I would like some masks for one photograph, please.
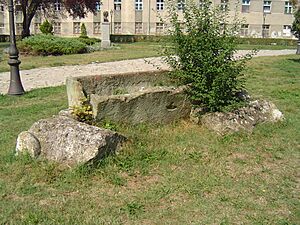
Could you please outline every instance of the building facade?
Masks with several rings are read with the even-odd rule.
[[[96,2],[96,14],[89,13],[85,19],[75,19],[63,15],[67,15],[59,1],[59,0],[53,5],[54,9],[54,16],[47,19],[53,23],[54,34],[64,36],[75,37],[80,35],[80,29],[82,22],[86,25],[88,36],[101,38],[101,24],[103,21],[103,12],[108,10],[111,24],[111,34],[163,35],[167,25],[161,22],[160,18],[166,17],[166,0],[104,0]],[[245,37],[261,37],[284,38],[293,38],[291,31],[291,25],[293,21],[293,8],[291,2],[284,0],[242,0],[238,3],[232,0],[212,0],[212,3],[221,7],[229,7],[231,12],[239,11],[239,16],[244,19],[240,32],[240,36]],[[9,34],[8,13],[6,6],[0,5],[0,34]],[[40,33],[39,26],[45,19],[41,13],[37,12],[31,24],[31,33],[36,34]],[[21,34],[22,28],[22,12],[17,10],[15,16],[16,30],[16,34]],[[179,14],[184,10],[185,0],[178,0],[177,5]],[[201,5],[201,0],[197,0]]]

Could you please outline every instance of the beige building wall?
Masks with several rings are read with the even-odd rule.
[[[66,16],[60,16],[68,14],[62,9],[54,18],[47,18],[54,24],[54,30],[56,35],[75,37],[80,35],[80,27],[83,22],[86,25],[88,36],[101,38],[101,24],[103,21],[103,12],[108,10],[109,14],[108,18],[111,23],[111,33],[116,34],[135,34],[158,35],[163,33],[167,26],[160,21],[160,17],[166,18],[166,0],[103,0],[100,10],[95,14],[89,13],[87,17],[83,19],[76,19]],[[243,20],[243,25],[241,29],[241,36],[263,37],[284,38],[294,38],[289,30],[293,20],[293,16],[291,12],[287,7],[288,1],[282,0],[265,1],[261,0],[240,0],[237,6],[235,0],[213,0],[213,5],[219,5],[223,3],[229,4],[232,15],[235,12],[239,13],[239,17]],[[8,12],[6,8],[0,9],[0,34],[9,34],[8,23]],[[33,20],[31,26],[31,33],[34,34],[40,33],[39,26],[45,19],[42,15],[38,14]],[[22,27],[22,14],[16,11],[16,33],[20,34]],[[163,3],[163,9],[161,8]]]

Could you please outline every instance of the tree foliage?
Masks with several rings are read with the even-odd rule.
[[[296,8],[295,6],[294,16],[294,20],[292,26],[292,30],[295,35],[295,36],[299,38],[300,34],[300,7]]]
[[[88,38],[87,31],[86,27],[84,23],[82,23],[81,27],[81,31],[80,38]]]
[[[48,15],[54,13],[54,4],[58,1],[54,0],[15,0],[15,7],[17,11],[21,11],[23,15],[23,20],[22,25],[23,23],[22,37],[30,36],[30,25],[32,20],[37,13],[42,13]],[[95,8],[97,0],[61,0],[60,2],[62,10],[61,13],[68,12],[71,16],[75,17],[84,18],[89,11],[95,13]],[[7,4],[7,0],[0,0],[0,3]]]
[[[43,22],[40,26],[40,31],[44,34],[53,34],[53,27],[51,23],[47,20]]]
[[[237,93],[242,90],[244,85],[243,72],[246,61],[250,59],[253,53],[240,57],[238,61],[234,56],[236,52],[237,46],[236,38],[240,28],[240,23],[237,16],[231,21],[229,21],[229,12],[218,7],[213,7],[209,0],[203,0],[200,8],[192,1],[187,2],[183,14],[183,19],[178,15],[177,2],[170,4],[168,9],[170,28],[168,29],[169,41],[164,47],[165,61],[173,68],[172,77],[176,79],[180,84],[187,85],[187,91],[193,103],[197,105],[204,105],[209,111],[218,111],[223,109],[240,101],[237,96]]]

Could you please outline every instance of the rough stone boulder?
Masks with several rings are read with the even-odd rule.
[[[252,132],[253,129],[257,124],[265,122],[274,122],[279,121],[284,119],[283,115],[277,108],[274,104],[265,100],[258,100],[254,101],[251,101],[248,106],[238,109],[232,112],[222,112],[208,113],[201,115],[202,111],[199,109],[195,109],[191,114],[191,120],[194,122],[200,123],[204,125],[208,128],[216,132],[221,135],[223,135],[240,131]],[[199,118],[199,120],[196,119]]]
[[[52,118],[44,119],[35,122],[29,130],[21,133],[18,135],[16,150],[17,154],[24,152],[28,152],[33,157],[40,157],[69,165],[80,164],[97,160],[101,158],[108,153],[115,152],[118,144],[126,139],[125,137],[115,132],[86,124],[65,116],[53,116]]]

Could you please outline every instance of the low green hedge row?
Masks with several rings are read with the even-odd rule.
[[[291,46],[296,46],[297,44],[297,40],[293,39],[289,39],[273,38],[238,38],[238,44],[242,44],[257,45],[274,45]]]
[[[99,42],[101,42],[101,40],[96,38],[82,38],[81,37],[77,38],[78,40],[85,44],[91,46],[89,45],[93,45]]]
[[[10,40],[10,35],[6,35],[2,34],[0,36],[0,42],[9,42]],[[21,40],[22,39],[21,35],[16,35],[16,40]]]
[[[145,35],[123,35],[111,34],[110,37],[111,41],[115,43],[129,43],[142,41],[157,42],[166,36]]]
[[[87,46],[94,44],[99,41],[98,39],[80,38],[68,38],[58,37],[51,35],[46,35],[38,35],[29,37],[24,39],[18,43],[18,47],[20,52],[25,54],[40,55],[59,55],[72,54],[87,53]]]
[[[269,38],[238,38],[238,44],[242,44],[261,45],[273,45],[271,44],[277,45],[292,46],[296,46],[297,44],[297,40],[293,39],[270,38]],[[117,43],[127,43],[143,41],[156,41],[156,42],[162,39],[167,36],[144,35],[122,35],[112,34],[111,37],[111,41]]]

